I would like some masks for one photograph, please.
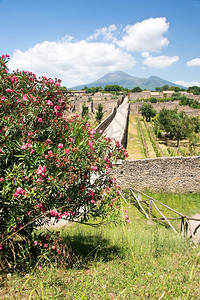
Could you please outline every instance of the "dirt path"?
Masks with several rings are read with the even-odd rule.
[[[121,142],[123,135],[126,122],[127,118],[128,108],[128,98],[126,97],[121,105],[118,107],[117,112],[113,120],[104,132],[105,135],[109,137],[117,140],[120,142]]]

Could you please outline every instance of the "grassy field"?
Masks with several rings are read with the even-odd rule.
[[[136,116],[133,114],[132,113],[129,117],[128,137],[127,142],[127,150],[129,154],[128,160],[129,159],[141,159],[145,158],[144,152],[141,140],[138,133],[137,126]]]
[[[199,287],[200,277],[200,250],[190,240],[184,239],[163,224],[147,221],[134,205],[130,207],[122,202],[121,207],[123,216],[127,208],[131,223],[124,225],[123,223],[116,226],[108,224],[99,228],[94,228],[90,226],[75,224],[60,229],[60,234],[63,238],[63,242],[69,244],[71,264],[70,268],[65,266],[65,262],[58,259],[57,264],[51,264],[47,267],[40,267],[39,261],[35,269],[27,274],[5,274],[1,276],[0,287],[0,299],[97,299],[200,299],[200,291]],[[199,194],[173,195],[175,194],[150,194],[155,198],[189,215],[200,210]],[[175,224],[177,230],[180,224]]]

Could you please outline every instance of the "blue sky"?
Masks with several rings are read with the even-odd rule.
[[[7,54],[11,55],[10,64],[10,70],[21,69],[32,71],[39,75],[62,79],[62,84],[68,87],[88,83],[95,80],[109,72],[120,70],[137,77],[148,77],[152,75],[187,86],[200,85],[200,40],[199,36],[200,20],[200,0],[86,0],[78,0],[74,1],[62,0],[55,1],[49,0],[0,0],[0,54]]]

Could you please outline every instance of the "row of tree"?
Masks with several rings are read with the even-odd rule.
[[[195,143],[197,143],[198,139],[198,134],[200,131],[200,122],[199,117],[190,117],[184,112],[180,112],[176,109],[167,109],[163,108],[157,115],[153,107],[150,103],[144,103],[140,110],[143,115],[148,123],[153,117],[154,128],[156,135],[159,136],[161,132],[165,132],[171,139],[176,139],[178,148],[180,140],[187,138],[190,142],[190,144],[194,147]]]
[[[101,122],[102,119],[104,114],[103,109],[103,105],[100,103],[99,102],[95,116],[95,118],[98,123]],[[88,118],[89,116],[89,108],[85,105],[87,104],[83,103],[82,108],[82,114],[81,112],[82,119],[83,117]]]
[[[143,91],[139,86],[135,87],[132,89],[125,88],[116,84],[112,85],[106,85],[103,89],[101,86],[93,87],[89,87],[85,86],[82,90],[85,90],[87,94],[88,93],[92,93],[110,91],[120,92],[119,91],[130,93],[131,92],[141,92]],[[189,87],[186,89],[175,86],[164,85],[161,87],[157,87],[156,86],[155,91],[161,92],[166,91],[175,91],[173,92],[187,91],[188,93],[192,93],[195,95],[200,95],[200,88],[199,86],[195,86]],[[64,86],[60,88],[64,91],[67,91],[67,88]]]
[[[112,85],[107,85],[103,88],[100,86],[94,87],[90,87],[90,88],[86,86],[83,89],[81,89],[86,91],[86,93],[107,92],[123,92],[127,93],[134,92],[141,92],[144,90],[139,87],[139,86],[132,89],[125,88],[116,84]],[[196,86],[189,87],[186,89],[175,86],[164,85],[161,87],[157,87],[156,86],[155,91],[161,92],[166,91],[175,91],[173,92],[187,91],[188,93],[192,93],[196,95],[199,95],[200,93],[200,87]]]

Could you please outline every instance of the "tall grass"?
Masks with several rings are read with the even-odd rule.
[[[199,268],[200,264],[199,249],[187,239],[182,239],[181,234],[176,234],[171,230],[162,225],[147,221],[134,205],[130,207],[122,202],[122,213],[127,209],[131,224],[108,225],[96,228],[87,225],[75,224],[68,226],[59,229],[64,242],[69,243],[74,257],[74,262],[71,268],[65,268],[65,261],[60,261],[47,267],[38,268],[31,274],[2,274],[0,293],[0,299],[182,299],[200,299],[199,285],[200,275]],[[150,194],[157,199],[165,201],[167,205],[173,205],[175,209],[183,211],[187,214],[199,211],[200,207],[199,195],[188,194],[184,195],[172,195],[161,193],[163,194]]]

